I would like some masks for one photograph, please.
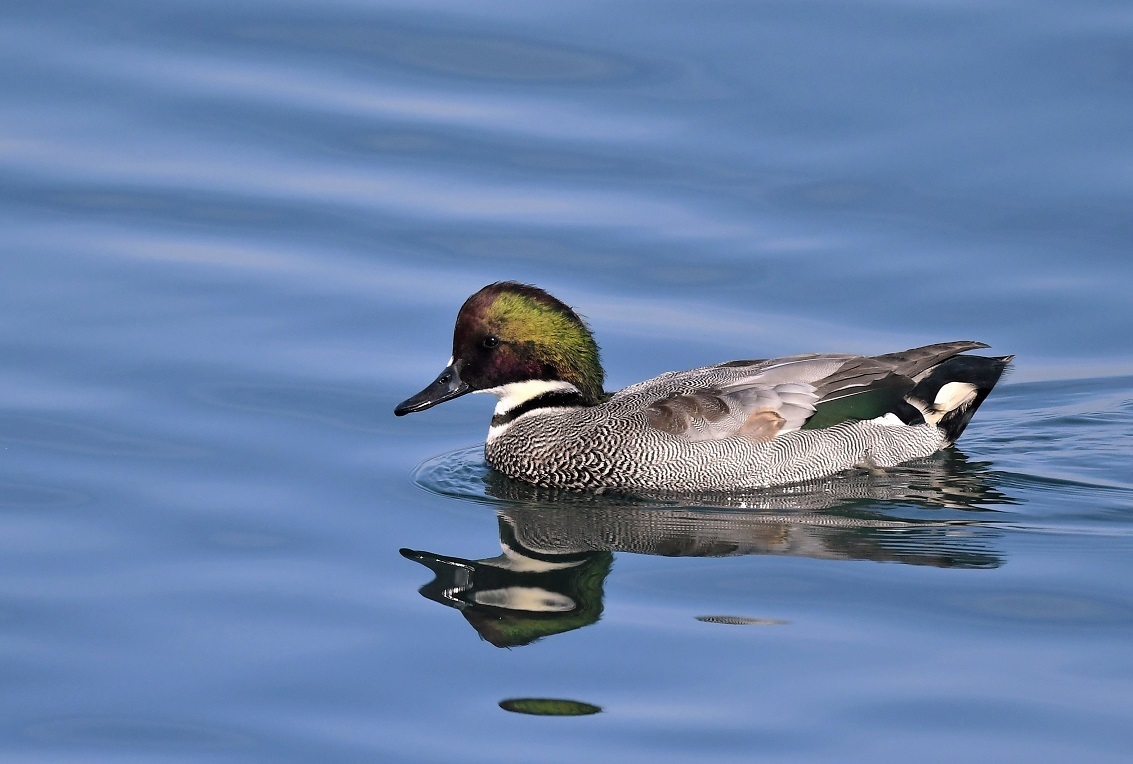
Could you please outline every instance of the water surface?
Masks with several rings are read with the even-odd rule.
[[[7,2],[0,26],[0,354],[0,757],[7,761],[896,761],[1127,761],[1133,746],[1133,482],[1132,260],[1133,17],[1124,3],[558,3],[122,3]],[[430,381],[449,355],[453,315],[466,295],[499,278],[535,282],[583,311],[600,338],[612,389],[677,367],[810,351],[885,352],[947,339],[979,339],[1017,357],[1015,370],[985,403],[956,451],[890,471],[734,497],[593,497],[534,492],[491,475],[478,455],[492,404],[476,396],[401,420],[391,408]]]

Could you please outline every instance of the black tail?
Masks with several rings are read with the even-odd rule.
[[[1014,356],[992,357],[958,355],[939,364],[920,380],[906,398],[915,407],[920,410],[926,421],[934,424],[944,432],[949,442],[955,442],[961,435],[976,411],[999,380]]]

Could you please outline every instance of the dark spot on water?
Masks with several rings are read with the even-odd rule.
[[[564,699],[536,698],[517,698],[500,701],[499,706],[504,710],[515,713],[540,716],[582,716],[598,714],[602,711],[601,707],[583,702]]]

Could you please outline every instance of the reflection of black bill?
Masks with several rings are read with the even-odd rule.
[[[395,415],[400,416],[425,410],[440,403],[444,402],[471,392],[471,387],[461,379],[454,363],[446,367],[433,383],[417,394],[399,404],[394,411]]]

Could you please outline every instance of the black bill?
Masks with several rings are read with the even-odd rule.
[[[471,387],[460,379],[458,371],[453,364],[443,370],[436,380],[419,393],[404,401],[395,407],[394,413],[398,416],[425,410],[435,405],[471,392]]]

